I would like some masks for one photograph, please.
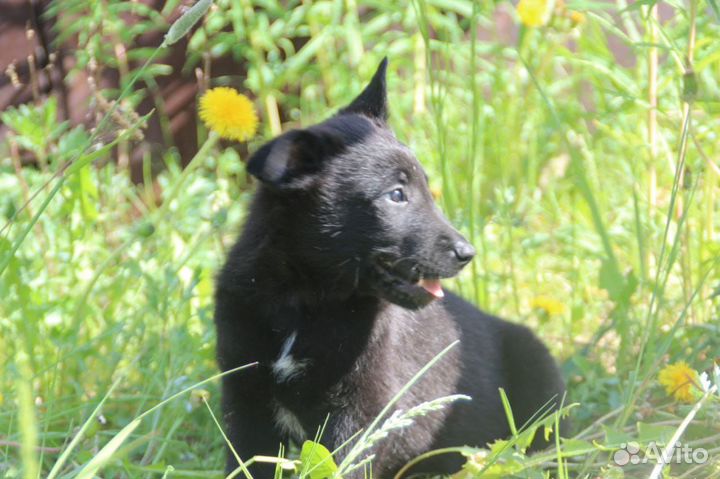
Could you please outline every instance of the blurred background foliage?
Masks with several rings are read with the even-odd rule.
[[[715,1],[571,1],[473,2],[469,0],[416,0],[409,2],[218,0],[189,36],[171,47],[158,49],[166,30],[191,3],[176,1],[65,0],[39,1],[9,0],[0,19],[0,63],[6,75],[0,84],[0,351],[0,473],[5,477],[46,477],[77,477],[103,446],[143,412],[182,389],[215,374],[212,317],[213,277],[240,227],[253,182],[244,174],[243,160],[265,140],[282,131],[322,120],[360,91],[383,55],[389,57],[390,122],[400,139],[412,147],[430,175],[433,192],[452,221],[472,239],[480,254],[452,286],[483,308],[533,327],[559,357],[568,383],[575,437],[565,450],[595,450],[558,461],[535,461],[494,448],[498,476],[477,472],[487,455],[472,455],[467,470],[479,477],[647,477],[648,467],[615,468],[607,451],[626,441],[667,440],[691,406],[674,401],[657,385],[657,372],[668,363],[684,360],[697,371],[710,370],[720,355],[718,254],[720,250],[720,19]],[[153,412],[108,459],[103,477],[220,477],[224,442],[198,395],[184,396]],[[261,119],[261,133],[246,145],[220,143],[187,178],[180,174],[208,135],[197,119],[196,99],[207,87],[231,85],[253,98]],[[715,399],[704,406],[683,439],[720,453],[719,406]],[[706,465],[668,468],[673,477],[717,477],[719,465],[712,455]],[[81,426],[85,434],[66,459],[57,460]],[[213,410],[218,411],[217,386],[206,384]],[[117,381],[114,391],[95,415],[92,411]]]

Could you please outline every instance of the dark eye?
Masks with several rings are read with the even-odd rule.
[[[407,201],[407,198],[402,188],[397,188],[388,193],[389,197],[390,200],[396,203],[403,203]]]

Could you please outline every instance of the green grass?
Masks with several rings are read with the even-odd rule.
[[[694,405],[674,402],[657,383],[659,369],[682,359],[697,371],[710,370],[720,354],[720,86],[720,19],[714,2],[665,3],[658,23],[648,2],[568,2],[565,12],[581,11],[586,19],[578,25],[558,14],[548,26],[505,34],[498,19],[518,20],[511,3],[432,0],[405,2],[291,2],[293,9],[274,2],[219,0],[189,41],[188,67],[203,66],[203,56],[228,54],[247,67],[247,76],[211,78],[212,85],[236,85],[255,98],[263,129],[250,150],[281,130],[314,123],[353,98],[383,56],[388,54],[391,125],[425,165],[444,211],[478,248],[478,257],[451,285],[482,308],[533,327],[560,360],[569,386],[568,405],[574,431],[547,451],[530,457],[522,454],[528,431],[496,444],[489,451],[461,450],[472,457],[462,477],[623,477],[611,454],[620,443],[679,440],[709,450],[708,464],[665,467],[674,478],[720,477],[720,397],[709,394],[689,425],[683,421]],[[222,477],[223,437],[207,408],[219,417],[218,381],[211,380],[184,394],[176,394],[216,375],[212,305],[213,278],[241,225],[252,187],[236,150],[209,141],[183,175],[173,150],[166,151],[158,181],[167,200],[158,207],[151,187],[132,185],[125,170],[108,161],[110,148],[87,148],[108,136],[60,125],[52,99],[2,115],[12,130],[0,150],[0,350],[0,477]],[[122,95],[130,108],[149,91],[132,91],[133,78],[160,76],[163,51],[142,51],[135,57],[150,63],[121,77],[123,92],[105,92],[110,99]],[[96,45],[118,28],[113,21],[96,30],[85,28],[87,45]],[[39,167],[18,168],[9,140],[38,159]],[[144,12],[147,28],[167,29],[170,7],[159,13]],[[650,477],[652,465],[624,468],[624,477]],[[103,18],[121,2],[99,3],[93,13]],[[113,55],[98,48],[97,63],[116,67]],[[83,9],[84,2],[56,0],[54,8]],[[552,415],[535,424],[538,434],[557,420]],[[609,45],[627,51],[622,67]],[[115,140],[124,148],[131,147],[129,132]],[[398,423],[378,418],[379,431]],[[537,306],[549,300],[557,306],[548,312]],[[290,120],[279,125],[279,106]],[[362,441],[381,438],[368,432]]]

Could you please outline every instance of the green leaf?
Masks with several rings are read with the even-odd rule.
[[[694,71],[690,70],[685,72],[683,76],[682,91],[682,97],[683,101],[690,103],[694,102],[698,95],[698,84],[696,76]]]
[[[504,410],[508,423],[510,430],[513,435],[517,435],[518,432],[514,420],[514,415],[513,415],[509,400],[503,388],[499,388],[499,392]]]
[[[333,459],[331,454],[328,449],[321,444],[313,441],[308,440],[303,443],[300,456],[301,464],[301,470],[307,474],[310,479],[325,479],[330,478],[334,475],[338,468]]]
[[[631,435],[619,429],[604,425],[603,429],[605,433],[605,444],[609,447],[614,447],[618,446],[623,443],[628,443],[633,439]]]
[[[672,426],[660,425],[638,422],[637,425],[638,433],[637,442],[645,444],[651,442],[655,442],[663,444],[667,444],[672,437],[675,431],[675,427]]]
[[[163,42],[164,46],[170,46],[184,37],[190,30],[205,14],[212,4],[212,0],[199,0],[191,7],[177,20],[173,24],[168,31]]]
[[[625,277],[620,273],[610,260],[604,258],[599,273],[599,287],[603,289],[607,290],[610,299],[617,304],[623,306],[628,306],[630,298],[634,293],[639,283],[631,270]]]
[[[562,453],[563,457],[571,457],[576,455],[580,455],[597,450],[597,447],[588,441],[577,439],[566,439],[562,438]]]
[[[96,206],[98,196],[98,192],[95,184],[92,178],[91,165],[86,165],[84,168],[80,169],[77,176],[79,187],[78,191],[81,207],[83,214],[84,220],[89,221],[95,221],[98,217],[98,212]]]
[[[9,108],[0,115],[0,120],[18,135],[14,138],[20,146],[39,155],[47,154],[49,144],[63,129],[52,132],[57,127],[56,123],[57,101],[55,97],[49,97],[42,105],[33,105],[23,104],[16,108]]]
[[[59,161],[64,161],[69,160],[74,156],[80,154],[90,140],[89,136],[83,127],[80,125],[65,133],[58,141],[56,155]]]

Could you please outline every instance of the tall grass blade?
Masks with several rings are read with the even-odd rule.
[[[64,450],[54,464],[47,477],[47,479],[55,479],[67,461],[70,455],[77,446],[84,436],[86,432],[97,416],[102,407],[106,401],[120,382],[121,378],[118,378],[111,386],[101,400]]]
[[[345,471],[363,451],[369,436],[372,434],[392,408],[407,391],[429,370],[453,348],[459,344],[459,341],[455,341],[440,352],[413,376],[393,397],[375,418],[358,440],[356,444],[339,466],[339,470],[338,475],[342,476]]]

